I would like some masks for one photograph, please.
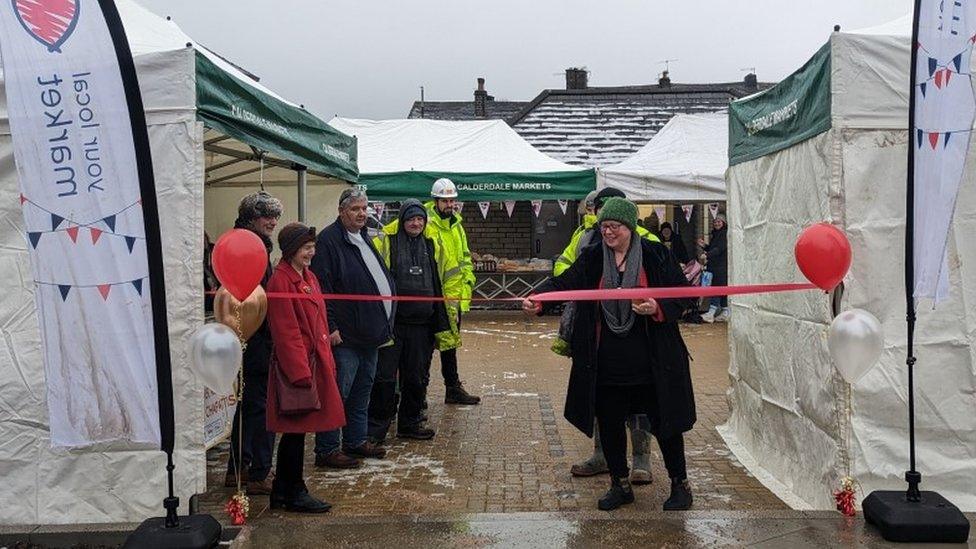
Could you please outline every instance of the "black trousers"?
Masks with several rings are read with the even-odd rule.
[[[292,497],[307,490],[303,481],[305,433],[286,433],[281,436],[277,451],[276,473],[272,485],[272,494],[288,497]]]
[[[636,413],[644,413],[649,409],[653,409],[654,389],[653,385],[635,385],[631,386],[599,385],[596,391],[596,414],[603,450],[611,475],[616,478],[626,478],[630,475],[627,460],[627,440],[625,423],[628,417]],[[657,437],[664,463],[670,478],[682,480],[687,477],[683,435],[679,434],[665,439]]]
[[[440,351],[441,371],[445,386],[450,387],[457,387],[460,383],[457,356],[457,348],[443,351]],[[461,321],[460,312],[458,312],[457,324],[459,332],[461,327]],[[450,315],[450,308],[448,312]]]
[[[434,338],[430,325],[409,324],[396,321],[394,328],[394,345],[380,349],[378,353],[376,377],[371,391],[367,435],[373,441],[383,440],[386,436],[395,415],[400,428],[416,427],[421,421],[421,410],[426,394],[434,344]]]
[[[266,369],[253,369],[245,368],[242,400],[237,407],[232,426],[230,455],[227,469],[228,473],[235,473],[238,461],[246,469],[248,481],[264,481],[271,469],[276,433],[266,431],[266,412],[268,373]],[[241,417],[243,413],[243,432],[241,428]]]

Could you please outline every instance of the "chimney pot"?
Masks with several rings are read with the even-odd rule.
[[[746,88],[753,91],[758,90],[758,84],[757,75],[754,73],[748,73],[744,78],[744,83]]]
[[[570,67],[565,70],[566,86],[566,90],[579,89],[587,89],[588,85],[588,74],[585,68]]]
[[[485,87],[484,89],[485,80],[483,77],[479,77],[478,79],[477,77],[477,86],[478,91],[484,91]]]
[[[671,85],[671,81],[669,77],[669,71],[663,71],[659,80],[659,86],[664,87],[668,87]]]
[[[482,77],[477,78],[478,87],[474,93],[474,113],[476,117],[483,118],[487,118],[487,104],[492,98],[488,94],[484,87],[485,79]]]

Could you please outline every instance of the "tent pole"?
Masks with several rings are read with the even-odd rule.
[[[298,206],[298,218],[299,222],[306,223],[307,215],[306,216],[307,196],[307,171],[305,167],[299,165],[295,167],[297,172]]]

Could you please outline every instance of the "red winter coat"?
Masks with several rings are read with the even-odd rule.
[[[269,382],[267,405],[267,427],[269,431],[284,433],[304,433],[334,430],[345,425],[345,415],[336,379],[336,368],[328,337],[328,325],[326,309],[322,299],[297,299],[269,298],[268,303],[268,319],[279,370],[289,382],[294,383],[310,377],[309,361],[310,351],[314,345],[318,357],[315,377],[321,409],[305,414],[278,415],[278,391],[273,382]],[[315,276],[308,268],[300,275],[287,261],[280,261],[266,287],[267,293],[276,292],[321,294],[321,289]]]

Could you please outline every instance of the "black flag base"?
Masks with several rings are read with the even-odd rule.
[[[179,498],[169,497],[164,502],[168,516],[147,519],[129,536],[122,549],[210,549],[216,547],[220,541],[222,529],[220,524],[213,516],[203,514],[180,517],[176,515]]]
[[[960,510],[937,492],[921,491],[917,501],[910,500],[906,491],[874,491],[863,500],[862,505],[865,520],[877,528],[885,540],[894,542],[937,543],[964,543],[968,540],[970,528],[969,522]]]

